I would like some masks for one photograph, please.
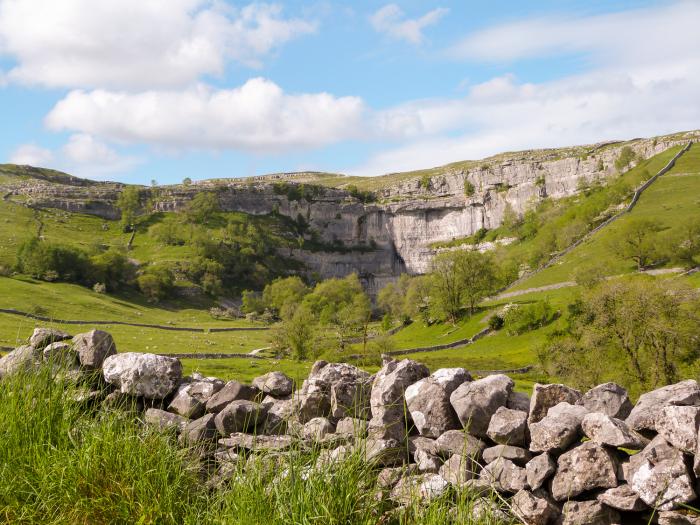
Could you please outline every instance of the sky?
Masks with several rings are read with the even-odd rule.
[[[146,184],[224,177],[242,177],[267,173],[311,170],[371,176],[481,158],[503,151],[582,144],[662,134],[700,128],[700,0],[543,0],[347,2],[319,1],[266,3],[205,0],[0,0],[0,161],[49,167],[83,177]]]

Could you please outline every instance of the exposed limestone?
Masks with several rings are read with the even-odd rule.
[[[32,334],[29,339],[29,345],[38,350],[42,349],[52,343],[63,341],[71,339],[71,335],[61,330],[50,328],[38,327],[34,329]]]
[[[494,461],[486,465],[481,471],[479,478],[484,481],[490,483],[496,490],[506,492],[515,493],[527,487],[527,477],[526,470],[507,459],[499,458]]]
[[[499,458],[507,459],[520,466],[525,466],[531,458],[532,454],[528,450],[518,447],[507,445],[495,445],[484,450],[483,457],[484,462],[488,464]]]
[[[491,418],[500,407],[505,406],[514,386],[513,381],[505,375],[500,374],[488,376],[476,381],[464,383],[450,394],[450,402],[455,410],[460,421],[470,434],[480,437],[487,437],[487,432]]]
[[[563,504],[561,525],[617,525],[621,524],[619,512],[597,501],[568,501]]]
[[[555,460],[547,453],[543,453],[533,458],[525,465],[528,484],[531,490],[536,490],[542,487],[545,482],[556,472],[557,464]]]
[[[615,383],[609,382],[597,386],[585,393],[578,402],[590,412],[600,412],[610,417],[624,420],[630,414],[632,407],[627,391],[622,387]]]
[[[246,385],[234,380],[226,383],[218,392],[214,393],[206,403],[206,412],[211,413],[218,413],[233,401],[242,400],[252,401],[259,393],[257,388]]]
[[[655,420],[655,426],[658,433],[669,443],[674,447],[688,453],[695,453],[698,447],[698,431],[700,427],[700,407],[694,406],[665,406],[657,416]]]
[[[547,416],[549,409],[562,402],[576,404],[581,397],[580,391],[561,384],[549,384],[545,385],[536,383],[533,389],[533,394],[530,401],[530,405],[528,423],[531,424],[538,422]]]
[[[540,492],[533,492],[522,489],[511,499],[511,506],[514,514],[522,520],[528,525],[547,525],[555,520],[559,513],[559,509],[553,504]]]
[[[179,359],[152,354],[128,353],[110,355],[104,360],[103,373],[105,380],[119,388],[122,393],[140,396],[150,399],[163,399],[173,391],[182,377],[182,366]],[[109,338],[99,337],[100,345],[111,339],[111,335]],[[103,353],[98,352],[90,354],[96,358]],[[88,343],[83,348],[91,348]],[[85,338],[89,342],[93,338]],[[90,363],[97,362],[91,359]],[[93,366],[90,364],[82,366]]]
[[[252,386],[256,388],[264,394],[269,394],[274,397],[284,397],[289,395],[292,393],[294,384],[293,380],[284,373],[273,371],[253,379]]]
[[[664,407],[669,405],[684,406],[693,406],[700,405],[700,387],[695,380],[686,380],[678,383],[660,388],[648,393],[642,394],[626,420],[627,424],[633,429],[638,431],[643,430],[656,430],[656,420]]]
[[[93,330],[89,332],[76,335],[72,340],[73,346],[78,353],[81,366],[87,369],[95,370],[101,368],[108,357],[115,355],[117,351],[116,346],[112,337],[109,333],[99,330]]]
[[[29,370],[38,367],[41,361],[42,356],[41,351],[36,349],[32,345],[27,345],[16,348],[0,359],[0,379],[11,374],[24,370]]]
[[[628,484],[624,484],[617,487],[611,488],[598,495],[597,500],[610,507],[621,511],[632,512],[638,512],[647,509],[648,507]]]
[[[624,421],[609,416],[602,413],[597,412],[586,415],[582,422],[582,428],[585,435],[593,441],[600,444],[630,449],[639,450],[643,448],[648,444],[649,440],[630,429]]]
[[[528,433],[527,421],[528,413],[503,407],[499,407],[495,413],[491,418],[487,431],[487,435],[495,442],[501,444],[517,446],[522,446],[526,444],[526,440]]]
[[[564,501],[575,497],[584,492],[596,489],[604,489],[617,487],[617,473],[619,469],[619,462],[612,452],[599,444],[594,442],[586,442],[563,454],[558,460],[557,471],[552,480],[551,489],[552,495],[556,501]]]

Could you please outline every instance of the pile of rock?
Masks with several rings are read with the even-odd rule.
[[[634,523],[700,524],[700,516],[687,509],[696,505],[700,474],[700,385],[691,379],[643,394],[633,407],[625,389],[613,383],[602,384],[584,393],[560,384],[535,385],[531,397],[515,391],[513,380],[502,374],[475,379],[463,368],[440,369],[431,374],[425,366],[412,360],[387,361],[374,376],[350,364],[317,362],[298,390],[290,377],[275,371],[256,378],[250,385],[198,375],[183,377],[179,360],[153,354],[117,353],[111,336],[98,330],[72,337],[56,330],[36,329],[28,343],[0,359],[0,377],[20,369],[29,369],[46,360],[59,361],[76,374],[93,374],[99,369],[107,388],[95,389],[86,397],[108,408],[128,401],[139,409],[144,423],[176,431],[183,446],[197,445],[219,465],[209,483],[216,484],[232,473],[235,463],[299,447],[321,447],[317,468],[359,452],[378,469],[378,495],[401,505],[419,498],[425,502],[450,490],[468,490],[476,494],[499,493],[513,515],[526,524],[560,523],[566,525]],[[492,497],[483,497],[473,505],[475,518],[485,511],[497,516]]]

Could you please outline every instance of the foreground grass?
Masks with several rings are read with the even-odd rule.
[[[177,447],[173,435],[157,432],[139,424],[134,413],[120,411],[96,412],[72,400],[73,385],[55,380],[47,366],[39,374],[19,374],[0,382],[0,522],[27,524],[259,524],[434,524],[475,522],[468,520],[475,497],[466,492],[450,491],[426,505],[421,505],[417,499],[400,512],[393,512],[385,499],[377,498],[376,470],[362,461],[360,449],[345,460],[313,470],[318,451],[295,451],[287,456],[256,456],[256,461],[238,462],[231,479],[215,491],[203,484],[205,470],[211,471],[212,464],[197,459],[202,451],[187,451]],[[497,523],[495,519],[486,516],[479,524]]]

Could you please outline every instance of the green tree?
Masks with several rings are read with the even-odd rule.
[[[210,221],[214,214],[219,211],[220,207],[217,195],[213,192],[198,192],[188,204],[185,211],[186,216],[188,221],[194,224],[204,224]]]
[[[310,290],[298,276],[293,276],[284,278],[278,278],[274,280],[264,288],[262,298],[266,307],[275,312],[275,314],[282,318],[289,317],[289,311],[296,309]]]
[[[121,220],[123,231],[131,231],[133,230],[136,218],[141,209],[141,202],[140,204],[141,192],[136,186],[126,186],[121,192],[118,197],[116,204],[121,213]]]
[[[408,299],[408,292],[411,282],[414,278],[406,274],[402,274],[395,282],[387,283],[379,292],[377,296],[377,304],[381,311],[389,315],[391,319],[401,322],[405,322],[412,317],[416,311],[411,308]]]
[[[93,280],[104,284],[108,291],[114,292],[133,284],[135,277],[135,268],[123,251],[115,248],[111,248],[101,253],[93,256],[91,259],[93,270]]]
[[[615,162],[616,169],[620,172],[627,168],[636,158],[636,155],[633,149],[629,146],[624,146],[621,150],[619,155]]]
[[[172,272],[168,267],[161,265],[155,265],[147,268],[138,276],[137,281],[140,291],[152,302],[157,302],[166,298],[172,293],[174,282],[174,278]]]
[[[183,179],[182,184],[186,186],[191,185],[192,183],[192,179],[188,177],[187,177]]]
[[[677,261],[687,268],[692,268],[696,266],[700,257],[700,217],[686,221],[671,233],[670,240],[670,246],[668,250],[675,261]]]
[[[615,240],[612,241],[611,247],[618,256],[624,259],[630,259],[635,262],[637,266],[637,270],[641,271],[650,264],[659,251],[660,242],[657,235],[662,228],[655,220],[643,218],[638,219],[636,218],[625,222],[619,230]]]
[[[318,341],[316,325],[316,320],[313,314],[309,308],[303,305],[293,311],[288,312],[289,316],[283,320],[273,331],[273,345],[279,350],[286,353],[288,352],[292,357],[298,360],[305,360],[314,354]]]

